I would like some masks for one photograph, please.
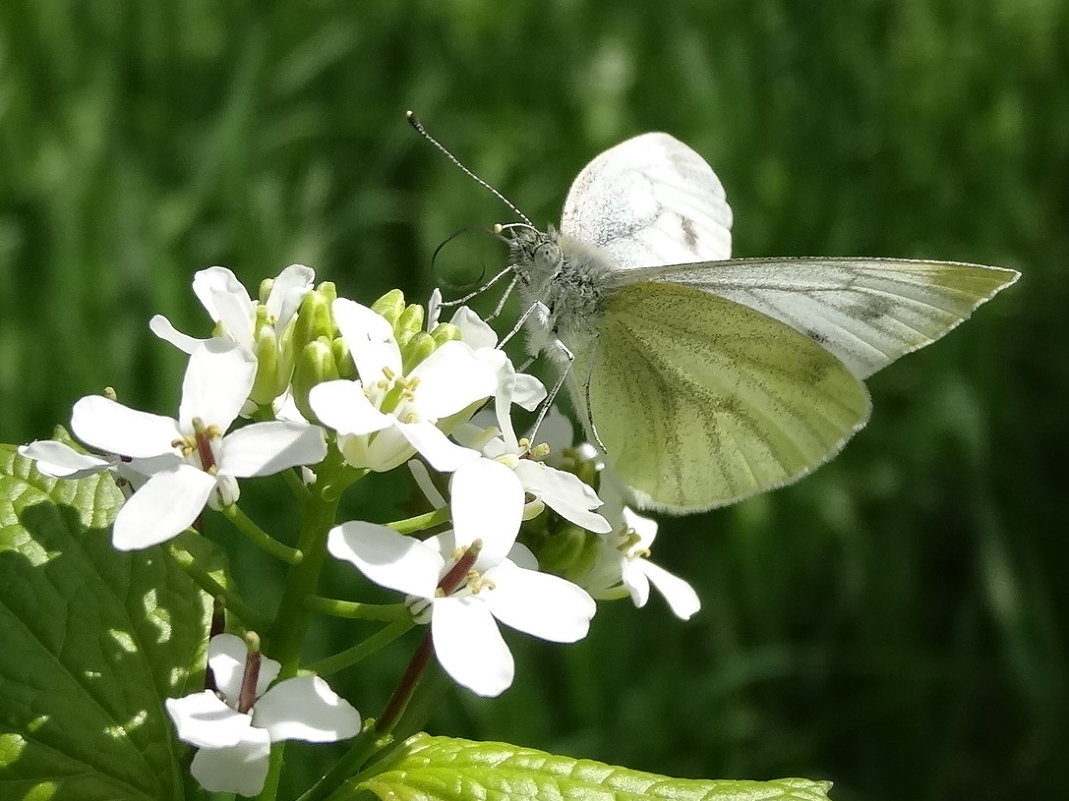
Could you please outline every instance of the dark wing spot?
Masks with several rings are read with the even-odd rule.
[[[828,343],[829,339],[826,335],[821,332],[814,329],[806,329],[804,332],[811,340],[820,345],[824,346]]]
[[[682,231],[687,247],[691,250],[696,250],[697,240],[697,234],[694,228],[693,221],[688,217],[684,216],[680,218]]]

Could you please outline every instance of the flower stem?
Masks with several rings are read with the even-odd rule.
[[[429,626],[397,687],[375,725],[377,731],[381,734],[388,734],[399,719],[412,695],[433,653],[433,643]]]
[[[400,534],[408,534],[428,529],[436,525],[447,522],[450,518],[450,510],[447,506],[443,508],[402,520],[385,524]]]
[[[248,628],[262,629],[269,623],[262,615],[247,604],[233,589],[223,586],[206,570],[200,566],[194,556],[181,546],[171,542],[167,547],[171,556],[179,567],[210,596],[223,598],[225,607],[239,618]]]
[[[354,646],[350,648],[311,664],[308,668],[321,676],[327,676],[349,667],[376,652],[405,633],[414,625],[411,619],[395,621]]]
[[[343,490],[362,475],[346,468],[338,452],[333,450],[321,465],[317,481],[310,489],[297,544],[303,558],[291,564],[274,621],[267,630],[264,651],[281,663],[279,679],[285,679],[297,674],[310,614],[304,600],[315,593],[326,554],[327,532],[333,526]],[[284,753],[284,742],[272,746],[268,775],[263,789],[258,797],[264,801],[273,801],[277,794]]]
[[[388,604],[375,604],[352,602],[328,598],[316,595],[306,597],[304,603],[308,610],[335,617],[382,621],[391,622],[409,618],[410,615],[404,603]]]
[[[347,753],[314,785],[296,801],[322,801],[349,778],[375,754],[392,743],[393,739],[391,735],[381,735],[373,720],[368,720]]]
[[[293,549],[279,542],[273,538],[257,525],[241,511],[237,504],[231,504],[222,510],[223,514],[255,545],[275,557],[291,565],[297,565],[303,557],[301,549]]]

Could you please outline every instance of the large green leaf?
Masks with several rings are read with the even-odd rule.
[[[146,800],[159,801],[184,798],[182,756],[163,708],[163,699],[203,688],[203,649],[212,603],[177,567],[162,548],[120,554],[110,546],[110,524],[123,497],[107,474],[76,481],[56,481],[43,476],[9,446],[0,446],[0,799],[83,801]],[[220,557],[200,552],[205,568],[218,568]]]
[[[564,801],[634,801],[656,799],[671,801],[827,801],[830,783],[791,778],[771,781],[707,780],[676,779],[499,743],[484,743],[419,734],[409,739],[394,756],[384,771],[361,781],[356,780],[331,797],[331,801],[353,798],[360,790],[369,790],[385,801],[469,801],[474,798],[506,798],[510,801],[544,801],[555,798]]]

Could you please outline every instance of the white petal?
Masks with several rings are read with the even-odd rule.
[[[243,347],[251,350],[254,346],[253,340],[254,336],[255,312],[256,304],[250,299],[246,289],[242,285],[240,293],[231,291],[215,290],[211,292],[212,298],[219,317],[218,322],[225,335],[233,340]]]
[[[314,385],[309,393],[309,403],[319,420],[325,425],[333,429],[340,435],[362,435],[382,430],[392,424],[392,418],[376,409],[366,396],[360,382],[345,380],[333,380]]]
[[[149,326],[151,331],[161,339],[173,345],[181,351],[190,354],[201,344],[205,341],[185,334],[177,330],[165,316],[157,314],[150,319]]]
[[[431,480],[430,474],[425,464],[421,461],[413,459],[406,463],[414,481],[434,510],[444,508],[448,503]]]
[[[134,457],[151,457],[174,451],[172,442],[182,435],[175,420],[162,416],[134,410],[103,396],[86,396],[76,402],[72,411],[71,427],[76,436],[85,443],[108,452]]]
[[[192,284],[193,292],[209,314],[212,320],[216,322],[220,321],[220,315],[215,302],[218,293],[234,295],[243,300],[250,309],[253,303],[246,290],[230,269],[220,266],[214,266],[198,271],[194,276]]]
[[[484,573],[484,579],[494,582],[494,589],[480,593],[493,615],[510,627],[543,639],[555,642],[576,642],[587,635],[590,621],[596,612],[596,605],[590,595],[573,583],[553,575],[525,569],[506,562]]]
[[[514,661],[487,607],[475,597],[437,599],[433,605],[431,629],[436,656],[445,671],[459,684],[484,697],[495,697],[511,685],[514,675]]]
[[[173,469],[155,474],[127,500],[117,514],[113,528],[113,547],[122,551],[143,549],[170,539],[188,528],[202,511],[217,481],[213,476],[188,464],[182,464]]]
[[[394,337],[393,328],[386,319],[369,308],[344,298],[333,300],[332,309],[335,322],[352,355],[359,376],[365,384],[374,384],[384,378],[385,370],[396,376],[402,375],[402,364],[400,350]]]
[[[648,578],[664,597],[675,615],[680,618],[686,620],[693,616],[701,607],[700,599],[695,591],[688,582],[673,575],[662,568],[646,560],[641,560]]]
[[[537,407],[547,396],[547,391],[543,383],[536,377],[528,374],[518,373],[515,377],[512,393],[512,402],[529,411],[534,411]]]
[[[256,360],[249,351],[226,340],[212,339],[202,344],[190,357],[183,383],[179,419],[183,432],[192,433],[192,421],[194,417],[200,418],[205,425],[216,425],[225,432],[238,415],[252,387],[256,370]]]
[[[650,592],[649,581],[645,568],[644,560],[626,557],[622,560],[621,569],[621,580],[627,588],[636,607],[641,608],[645,606],[648,601]]]
[[[335,527],[328,534],[328,551],[337,558],[351,563],[370,579],[381,586],[411,595],[432,598],[445,562],[437,550],[412,537],[404,536],[387,527],[361,521],[350,521]]]
[[[445,418],[462,410],[479,400],[492,396],[497,386],[496,372],[468,346],[459,341],[451,341],[443,344],[413,370],[409,378],[419,378],[419,384],[415,392],[417,409],[422,418],[434,420]]]
[[[212,637],[209,642],[207,654],[207,664],[212,670],[216,688],[236,707],[242,683],[248,652],[248,648],[244,640],[232,634],[223,633]]]
[[[178,738],[197,747],[219,748],[235,745],[241,741],[242,734],[251,726],[251,716],[236,711],[223,702],[210,689],[180,698],[166,698],[165,703],[166,709],[174,724]]]
[[[214,636],[209,643],[207,655],[207,664],[211,667],[217,688],[231,704],[238,704],[248,653],[248,647],[244,640],[234,635],[225,633]],[[260,666],[254,695],[258,698],[277,677],[281,667],[280,662],[261,655]]]
[[[426,330],[429,332],[433,331],[438,325],[442,306],[442,294],[440,289],[435,287],[432,291],[427,304],[427,311]]]
[[[39,472],[57,478],[80,478],[100,472],[114,465],[117,461],[107,460],[91,454],[80,453],[64,443],[54,440],[37,440],[26,445],[19,445],[18,452],[21,456],[35,461]]]
[[[476,569],[484,570],[504,559],[515,541],[521,521],[524,503],[524,493],[519,480],[514,472],[500,463],[485,459],[478,459],[463,466],[455,472],[451,484],[451,509],[457,544],[462,547],[470,546],[477,538],[482,540],[483,548],[475,565]]]
[[[269,314],[275,321],[276,330],[281,331],[297,311],[304,296],[313,286],[315,274],[311,268],[300,264],[292,264],[285,268],[274,280],[266,304]]]
[[[361,721],[359,713],[346,701],[340,698],[321,677],[304,675],[287,679],[273,686],[257,701],[253,711],[253,724],[268,731],[272,741],[296,739],[312,742],[331,742],[352,737],[359,732]]]
[[[431,422],[402,423],[393,419],[393,426],[411,446],[424,456],[434,469],[440,472],[452,472],[464,464],[477,460],[479,456],[477,451],[457,445]]]
[[[193,759],[190,767],[191,775],[208,791],[236,793],[245,796],[257,795],[263,788],[269,768],[270,740],[268,733],[264,729],[249,728],[238,745],[228,748],[199,750]]]
[[[590,511],[602,505],[595,491],[573,474],[551,468],[530,460],[521,460],[514,469],[525,489],[541,498],[544,503],[570,522],[595,533],[604,534],[612,530],[612,525],[601,515]]]
[[[219,466],[219,473],[239,477],[246,477],[270,475],[298,465],[316,464],[325,458],[327,449],[324,432],[321,427],[303,423],[274,421],[248,425],[226,436],[223,440],[222,454]]]
[[[496,348],[498,340],[496,332],[474,312],[466,306],[458,308],[451,319],[451,323],[460,329],[461,341],[474,349],[487,348]]]

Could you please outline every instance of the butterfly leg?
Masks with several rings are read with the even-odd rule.
[[[564,363],[559,376],[543,403],[528,438],[533,444],[538,430],[564,383],[574,361],[575,357],[571,350],[559,339],[554,339],[548,347],[557,350],[564,358]]]

